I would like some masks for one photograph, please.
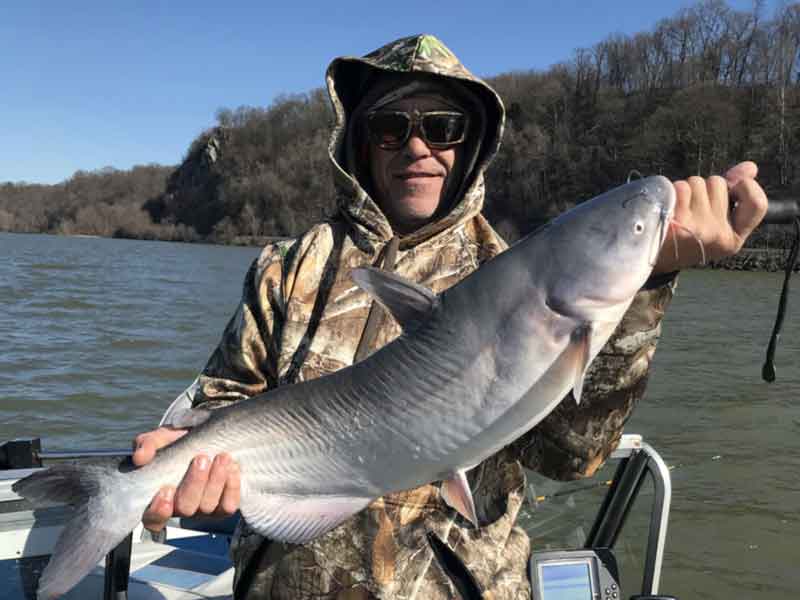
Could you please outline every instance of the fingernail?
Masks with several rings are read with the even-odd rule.
[[[172,502],[172,501],[174,497],[175,490],[172,488],[166,488],[161,491],[160,495],[163,500],[167,502]]]
[[[221,455],[217,455],[216,459],[215,459],[218,464],[219,465],[224,467],[228,465],[231,461],[230,455],[226,454],[219,454]]]
[[[196,459],[196,464],[197,468],[201,471],[206,471],[209,467],[209,458],[205,456],[201,456]]]

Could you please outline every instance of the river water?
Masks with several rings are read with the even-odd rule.
[[[778,382],[768,385],[760,380],[761,363],[774,316],[781,280],[775,274],[693,271],[682,273],[678,292],[667,315],[648,393],[625,430],[643,434],[673,469],[673,503],[661,590],[686,600],[737,598],[760,600],[797,597],[800,580],[800,324],[798,302],[790,300],[789,315],[778,352]],[[46,449],[126,447],[135,433],[151,428],[170,401],[192,381],[214,348],[239,299],[243,277],[258,249],[169,243],[0,233],[0,440],[39,435]],[[581,537],[581,525],[567,524],[568,518],[585,519],[594,512],[603,490],[580,491],[576,490],[526,511],[525,524],[535,539],[546,539],[539,527],[548,511],[559,515],[560,530]],[[620,550],[635,550],[642,527],[633,516],[630,535],[619,542]],[[534,479],[536,494],[570,488]],[[598,480],[614,472],[606,468]]]

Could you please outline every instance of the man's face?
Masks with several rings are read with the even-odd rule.
[[[462,145],[444,149],[430,148],[420,136],[416,127],[404,145],[396,150],[385,150],[370,142],[370,171],[376,200],[396,231],[400,233],[409,233],[419,228],[431,220],[444,196],[456,163],[460,158]],[[453,106],[433,97],[425,96],[411,96],[391,103],[380,109],[388,111],[423,112],[437,110],[453,111]]]

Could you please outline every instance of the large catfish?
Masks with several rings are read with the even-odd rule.
[[[321,378],[280,388],[212,412],[192,411],[184,424],[197,424],[188,435],[159,452],[151,464],[134,469],[128,460],[110,467],[57,465],[16,482],[13,491],[34,502],[74,503],[77,512],[64,529],[40,581],[39,598],[50,598],[68,591],[138,524],[149,502],[161,486],[179,484],[194,455],[227,452],[241,465],[241,515],[256,531],[274,540],[302,543],[320,536],[385,494],[443,480],[442,498],[475,524],[475,510],[465,472],[540,422],[572,390],[578,402],[586,369],[613,332],[649,275],[668,231],[675,200],[673,184],[661,176],[633,181],[568,211],[438,296],[396,275],[372,269],[355,269],[352,279],[386,307],[405,330],[400,337],[361,362]]]

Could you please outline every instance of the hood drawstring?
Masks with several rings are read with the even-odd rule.
[[[377,301],[373,300],[364,329],[357,348],[354,359],[355,364],[367,356],[369,348],[377,334],[381,318],[383,314],[383,309]],[[382,269],[388,271],[393,271],[395,266],[396,257],[399,246],[399,237],[395,235],[387,244],[384,248],[383,253]]]

